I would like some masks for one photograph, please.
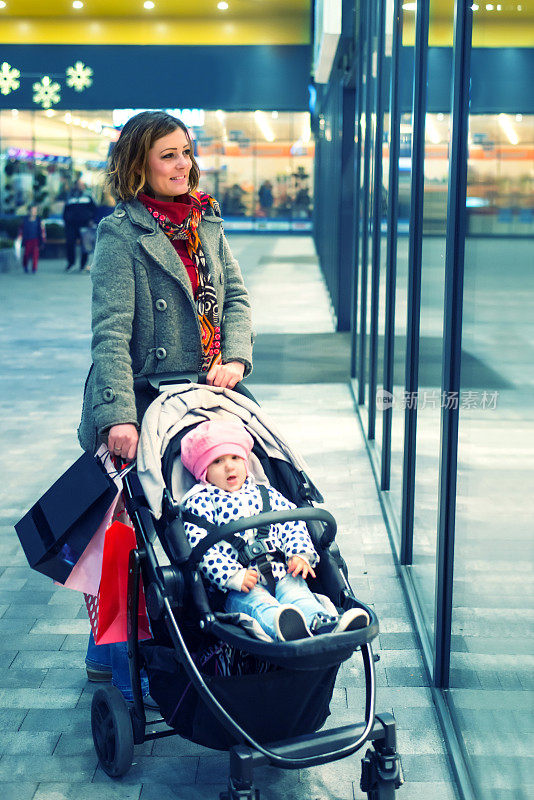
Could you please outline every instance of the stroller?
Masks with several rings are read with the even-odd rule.
[[[258,800],[260,795],[254,784],[254,768],[266,764],[292,770],[319,765],[349,756],[369,743],[362,763],[361,788],[371,800],[390,800],[403,781],[396,745],[395,719],[389,713],[375,714],[375,672],[371,643],[378,633],[378,621],[372,609],[357,600],[349,584],[347,567],[335,542],[336,521],[329,512],[312,504],[323,499],[304,471],[304,465],[269,424],[251,394],[240,384],[233,390],[201,386],[197,375],[160,374],[135,379],[136,398],[143,420],[137,466],[125,475],[123,493],[125,506],[135,530],[138,547],[130,552],[127,605],[128,654],[134,702],[128,706],[115,686],[100,687],[92,697],[91,722],[94,744],[102,769],[112,778],[125,774],[132,764],[134,745],[174,734],[216,750],[229,750],[230,769],[227,790],[219,794],[220,800]],[[304,520],[320,559],[309,588],[340,611],[359,606],[369,613],[370,623],[366,628],[293,641],[267,641],[251,636],[232,615],[222,613],[221,593],[204,584],[198,566],[205,552],[218,541],[231,542],[237,532],[292,520]],[[179,459],[181,437],[211,414],[228,419],[235,413],[255,439],[250,467],[295,504],[298,508],[263,513],[211,528],[208,534],[192,549],[185,533],[180,501],[192,480]],[[364,666],[366,693],[364,721],[333,729],[320,730],[329,714],[329,705],[339,667],[359,650]],[[141,691],[141,667],[148,673],[151,695],[157,703],[162,718],[147,722]],[[138,642],[138,611],[142,580],[153,639]]]

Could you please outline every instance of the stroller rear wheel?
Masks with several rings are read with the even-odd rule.
[[[123,696],[117,688],[112,686],[107,686],[97,690],[93,697],[91,709],[91,724],[94,746],[100,763],[104,771],[111,777],[119,777],[126,773],[131,766],[134,746],[132,725],[129,711]]]

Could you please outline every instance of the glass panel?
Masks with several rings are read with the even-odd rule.
[[[362,134],[363,139],[361,183],[362,193],[362,211],[360,237],[361,265],[367,265],[366,275],[361,271],[361,288],[360,305],[358,317],[361,335],[361,311],[365,313],[365,325],[363,331],[365,338],[363,352],[359,349],[359,356],[363,355],[364,365],[364,406],[361,407],[362,421],[366,430],[368,425],[369,369],[369,342],[371,311],[372,249],[372,219],[374,163],[374,146],[376,131],[375,89],[377,56],[376,45],[376,10],[373,3],[368,3],[366,18],[366,51],[363,64],[366,109],[369,113],[363,115]],[[365,145],[367,139],[368,161],[365,165]],[[370,70],[368,58],[368,48],[371,48]],[[365,292],[364,310],[362,308],[362,301]]]
[[[521,108],[507,107],[494,116],[471,115],[469,129],[468,202],[471,206],[465,257],[461,387],[454,578],[450,699],[479,800],[527,799],[534,795],[534,694],[533,690],[534,548],[534,413],[532,399],[534,387],[534,288],[532,226],[532,192],[534,177],[534,118],[520,113],[533,102],[531,84],[528,95],[521,99]],[[534,40],[534,15],[514,2],[517,36]],[[473,41],[479,40],[479,26],[487,23],[488,14],[474,14]]]
[[[311,138],[309,113],[265,112],[227,112],[219,110],[205,112],[203,125],[193,128],[197,144],[197,151],[202,170],[203,188],[220,199],[223,215],[231,219],[255,218],[259,229],[290,229],[289,220],[310,221],[312,212],[314,147]]]
[[[387,206],[389,171],[389,113],[390,91],[383,93],[382,124],[382,174],[379,204],[379,224],[380,228],[379,261],[378,333],[377,352],[377,392],[382,387],[384,378],[384,365],[383,361],[384,351],[385,324],[387,245]],[[375,424],[375,440],[374,445],[378,459],[382,449],[383,417],[381,405],[377,404]],[[386,39],[385,45],[384,62],[386,55],[391,55],[391,46],[388,50],[388,39]]]
[[[403,397],[405,382],[405,369],[407,313],[408,265],[408,243],[411,194],[411,155],[413,124],[413,92],[414,48],[413,44],[406,44],[404,32],[408,23],[413,21],[413,12],[403,10],[403,45],[401,49],[400,60],[401,68],[398,75],[401,104],[399,161],[398,210],[396,266],[395,325],[394,352],[394,379],[392,417],[391,467],[390,480],[391,506],[396,517],[399,530],[402,504],[402,480],[404,437],[404,416]]]
[[[443,112],[427,113],[425,123],[424,199],[421,294],[419,374],[415,487],[413,555],[413,575],[428,632],[432,635],[434,618],[435,560],[436,556],[440,439],[443,317],[448,179],[449,114]],[[446,24],[446,16],[439,0],[430,2],[430,30],[438,17],[441,28]],[[443,79],[442,72],[432,68],[429,61],[428,84],[428,96],[432,95],[433,85],[439,85]],[[452,31],[454,7],[450,3],[447,19]]]

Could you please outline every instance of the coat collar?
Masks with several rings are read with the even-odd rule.
[[[196,310],[196,305],[194,299],[190,280],[184,265],[176,253],[173,246],[158,224],[145,207],[139,200],[135,199],[126,203],[120,204],[133,224],[140,227],[144,231],[139,233],[138,238],[139,243],[142,248],[156,264],[178,281],[186,293]],[[223,220],[214,214],[206,214],[199,225],[198,232],[208,266],[213,271],[209,249],[206,245],[204,224],[216,222],[220,224]]]

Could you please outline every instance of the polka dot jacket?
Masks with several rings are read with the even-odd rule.
[[[210,484],[200,483],[195,485],[185,496],[182,502],[183,508],[205,518],[209,522],[221,525],[231,521],[261,513],[263,505],[259,489],[251,478],[247,478],[240,490],[233,492],[228,492]],[[246,569],[238,561],[237,552],[229,543],[221,542],[209,549],[200,562],[200,570],[212,584],[224,591],[230,589],[240,591]],[[270,538],[285,555],[287,560],[296,555],[304,558],[313,568],[319,559],[304,522],[299,520],[270,525]],[[283,510],[297,507],[272,487],[268,487],[271,510]],[[205,530],[192,523],[185,522],[184,527],[190,543],[193,547],[208,534]],[[277,581],[283,578],[287,573],[284,565],[279,561],[272,561],[273,578]],[[250,530],[237,534],[250,542],[255,538],[255,530]],[[248,568],[254,570],[256,562],[252,561]],[[257,583],[265,583],[264,578],[260,575]]]

